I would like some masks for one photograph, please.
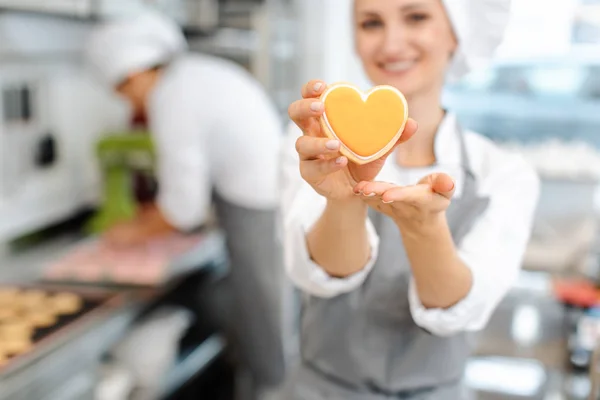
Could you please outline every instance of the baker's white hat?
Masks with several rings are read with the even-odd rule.
[[[451,80],[458,80],[475,68],[479,68],[487,65],[491,62],[496,51],[503,39],[511,14],[511,0],[443,0],[458,40],[458,48],[451,65],[448,77]]]
[[[187,43],[181,30],[176,23],[157,11],[148,9],[132,15],[113,19],[103,23],[94,29],[87,44],[86,55],[87,62],[102,81],[113,87],[125,79],[129,74],[142,71],[155,66],[168,62],[187,49]]]

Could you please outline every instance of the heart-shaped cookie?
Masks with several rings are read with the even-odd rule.
[[[401,136],[408,118],[408,106],[405,98],[401,92],[394,87],[385,85],[372,87],[366,94],[349,83],[337,83],[329,86],[321,96],[321,100],[325,106],[325,111],[321,118],[321,124],[327,136],[341,142],[341,153],[357,164],[365,164],[373,161],[385,155],[393,146]]]

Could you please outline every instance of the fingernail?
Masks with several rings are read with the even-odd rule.
[[[320,111],[322,110],[323,104],[322,102],[314,102],[310,105],[310,109],[315,112]]]
[[[342,164],[343,162],[343,157],[338,157],[335,161],[336,164]]]
[[[317,82],[314,86],[314,91],[318,91],[322,88],[323,84],[319,82],[318,84]]]
[[[326,148],[330,150],[337,150],[339,147],[339,142],[336,140],[331,140],[326,143]]]
[[[387,201],[382,200],[382,203],[387,204],[393,203],[393,200]]]
[[[375,195],[375,193],[369,193],[364,195],[367,197],[374,197]]]

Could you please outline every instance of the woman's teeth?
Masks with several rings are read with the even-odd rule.
[[[399,62],[389,63],[383,64],[383,69],[390,72],[403,72],[411,68],[415,63],[415,61],[401,61],[403,62]]]

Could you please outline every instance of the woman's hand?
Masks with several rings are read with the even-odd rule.
[[[429,229],[436,229],[440,227],[438,223],[450,204],[455,188],[453,179],[445,173],[434,173],[423,178],[416,185],[404,187],[384,182],[373,182],[363,181],[354,186],[354,193],[362,198],[370,206],[392,218],[402,231],[417,232],[425,232]]]
[[[425,308],[435,308],[446,309],[456,304],[468,294],[473,284],[472,272],[463,262],[458,255],[446,217],[446,213],[455,189],[454,183],[450,176],[442,173],[434,173],[423,178],[416,185],[403,187],[383,182],[360,182],[353,190],[370,206],[391,217],[398,227],[402,236],[402,245],[406,251],[419,299]]]
[[[314,80],[307,83],[302,89],[302,99],[291,104],[288,110],[289,115],[292,120],[303,132],[303,136],[296,141],[296,149],[300,158],[300,171],[303,179],[311,185],[315,191],[330,200],[348,200],[354,197],[353,188],[358,182],[374,180],[383,166],[387,157],[393,149],[383,157],[369,164],[359,165],[352,163],[339,153],[340,145],[339,141],[331,140],[323,133],[319,120],[324,111],[324,104],[318,99],[326,88],[326,84],[321,81]],[[410,139],[417,129],[417,123],[413,120],[409,119],[402,135],[396,144],[397,145]]]
[[[148,240],[150,236],[145,225],[136,220],[136,221],[121,222],[109,228],[103,236],[105,243],[111,247],[120,248],[133,247],[141,244]]]
[[[116,224],[105,232],[103,236],[105,243],[110,246],[119,248],[139,246],[157,237],[176,232],[176,229],[169,224],[155,204],[150,205],[145,205],[135,219]]]

